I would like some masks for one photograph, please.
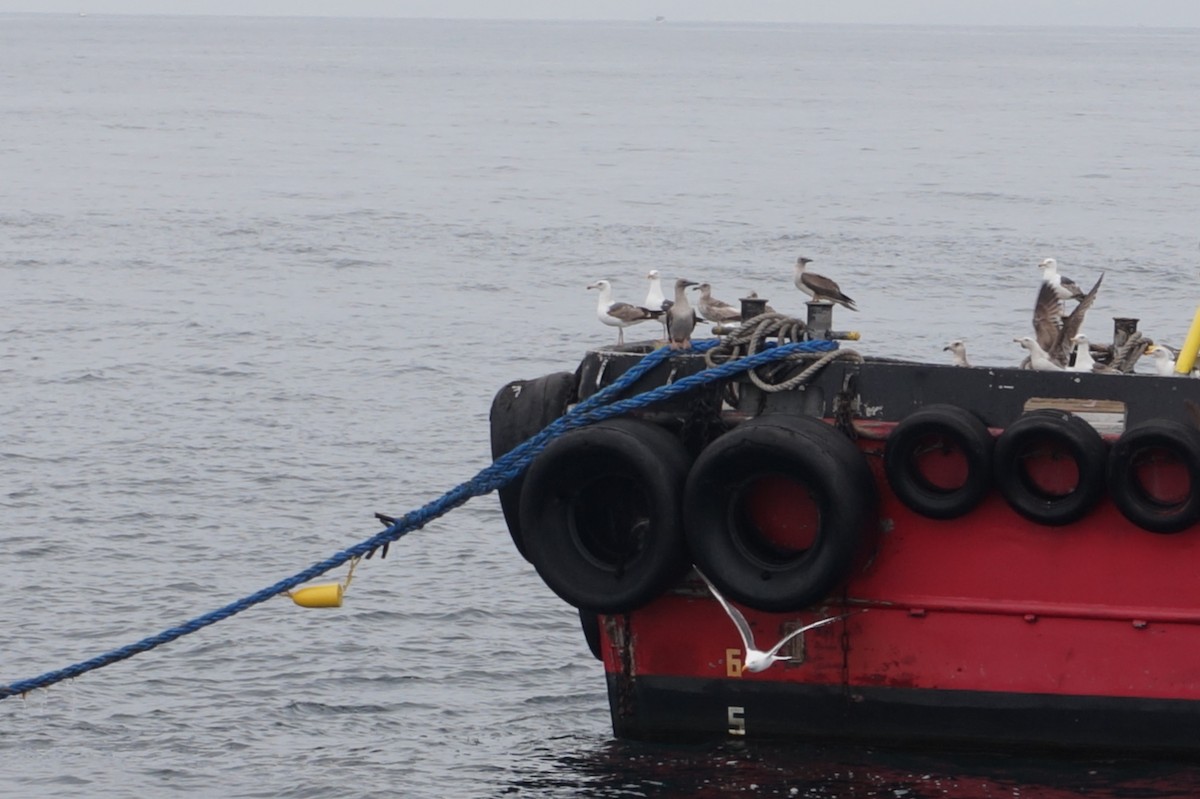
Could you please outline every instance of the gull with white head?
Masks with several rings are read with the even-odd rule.
[[[1043,281],[1052,287],[1060,300],[1072,299],[1081,300],[1085,295],[1076,283],[1068,277],[1058,274],[1056,259],[1046,258],[1039,265],[1043,275]]]
[[[597,289],[599,293],[597,308],[597,316],[603,324],[618,327],[618,344],[623,344],[623,328],[656,318],[662,313],[656,313],[648,309],[623,302],[613,302],[612,298],[611,283],[607,280],[599,280],[587,286],[588,289]]]
[[[725,599],[707,577],[697,569],[698,573],[707,585],[711,593],[723,608],[737,629],[741,638],[746,652],[743,664],[744,670],[752,672],[762,672],[777,662],[790,660],[790,656],[782,656],[777,654],[788,642],[807,631],[845,618],[850,614],[845,614],[827,618],[805,625],[789,633],[775,644],[771,649],[764,651],[756,648],[753,633],[748,622],[740,611]]]
[[[1064,367],[1050,358],[1044,349],[1030,335],[1012,339],[1030,351],[1029,360],[1030,369],[1042,371],[1063,371]]]
[[[1072,337],[1071,341],[1075,346],[1075,362],[1073,366],[1068,367],[1068,371],[1083,372],[1091,372],[1103,374],[1122,374],[1119,370],[1110,366],[1096,362],[1091,354],[1089,342],[1086,336],[1080,334]]]

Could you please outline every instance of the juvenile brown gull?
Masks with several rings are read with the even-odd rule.
[[[951,353],[955,367],[971,367],[967,357],[965,345],[962,340],[956,339],[942,349]]]
[[[698,284],[700,295],[697,305],[698,311],[701,318],[715,324],[722,324],[741,321],[741,315],[740,311],[728,303],[716,298],[712,297],[710,284],[706,282]]]

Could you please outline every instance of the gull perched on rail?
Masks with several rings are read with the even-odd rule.
[[[701,318],[715,324],[724,324],[741,321],[741,311],[728,303],[712,296],[712,289],[711,284],[704,282],[698,285],[700,296],[697,305],[698,312]]]
[[[588,289],[599,289],[599,295],[597,309],[597,315],[600,321],[607,325],[618,327],[618,344],[623,344],[623,328],[656,318],[661,315],[661,311],[657,312],[625,302],[613,302],[610,282],[606,280],[599,280],[587,286]]]
[[[726,600],[704,574],[696,568],[697,572],[707,585],[714,598],[720,603],[740,634],[746,653],[743,665],[744,669],[751,672],[760,672],[765,670],[776,662],[790,660],[790,656],[781,656],[776,653],[794,638],[809,630],[846,618],[850,614],[845,614],[827,618],[811,623],[791,632],[775,644],[770,650],[764,651],[756,648],[752,631],[749,624],[741,612]]]

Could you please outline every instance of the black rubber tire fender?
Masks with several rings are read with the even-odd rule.
[[[681,515],[681,500],[690,460],[682,443],[666,429],[645,421],[617,418],[571,431],[551,442],[528,469],[522,490],[520,509],[521,535],[529,558],[546,584],[559,596],[577,608],[601,614],[630,612],[644,605],[682,577],[689,567]]]
[[[1158,419],[1144,422],[1125,430],[1109,452],[1108,473],[1108,489],[1110,498],[1126,518],[1136,525],[1151,532],[1167,534],[1185,530],[1200,521],[1200,432],[1193,427],[1172,420]],[[1154,499],[1145,491],[1137,474],[1139,457],[1154,450],[1166,450],[1185,467],[1189,480],[1189,489],[1179,502],[1167,503]]]
[[[934,404],[912,413],[900,422],[889,435],[884,449],[884,468],[890,487],[900,501],[914,511],[929,518],[952,519],[965,515],[977,507],[992,489],[992,461],[994,440],[984,423],[971,411],[950,404]],[[931,446],[956,451],[964,458],[967,472],[962,485],[951,489],[941,488],[933,484],[922,475],[916,459]]]
[[[847,437],[822,421],[812,417],[771,414],[745,422],[716,440],[700,454],[690,473],[685,491],[684,518],[688,541],[695,563],[726,596],[755,609],[773,612],[796,611],[825,599],[849,576],[872,542],[877,492],[865,457]],[[801,551],[776,549],[743,509],[743,500],[760,479],[782,477],[807,493],[820,516],[812,543]]]
[[[576,383],[574,374],[561,371],[531,380],[519,380],[508,383],[495,395],[490,412],[490,432],[492,456],[494,461],[537,433],[564,414],[576,395]],[[524,478],[524,473],[497,491],[499,502],[514,545],[523,558],[529,560],[520,536],[519,501]]]
[[[993,463],[993,478],[999,492],[1013,510],[1025,518],[1040,524],[1052,526],[1063,526],[1080,520],[1094,508],[1104,495],[1107,447],[1100,435],[1090,424],[1070,412],[1052,409],[1044,409],[1024,414],[1008,426],[996,440]],[[1031,448],[1048,443],[1058,451],[1065,451],[1074,462],[1078,479],[1074,488],[1061,495],[1047,492],[1037,486],[1021,462],[1031,454]]]

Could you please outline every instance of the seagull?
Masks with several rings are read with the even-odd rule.
[[[764,313],[768,313],[772,314],[777,312],[767,303],[764,308]],[[747,298],[750,299],[757,299],[758,295],[756,291],[751,291]]]
[[[1065,368],[1068,364],[1073,346],[1071,340],[1081,329],[1086,313],[1093,304],[1105,274],[1101,274],[1093,287],[1079,302],[1069,315],[1062,317],[1062,302],[1052,285],[1046,281],[1041,284],[1035,304],[1032,322],[1038,347],[1046,357],[1060,368]]]
[[[954,365],[960,367],[969,367],[971,366],[967,358],[965,345],[962,340],[954,340],[944,347],[943,350],[951,352],[954,361]]]
[[[665,299],[664,295],[662,291],[661,282],[658,270],[651,269],[646,276],[650,282],[650,286],[643,306],[651,310],[661,310]]]
[[[597,315],[600,321],[607,325],[618,327],[618,345],[623,344],[623,328],[645,321],[657,318],[656,314],[649,309],[622,302],[612,302],[611,283],[607,280],[599,280],[587,286],[588,289],[599,289],[599,296],[597,310]]]
[[[728,303],[711,296],[711,284],[705,282],[698,285],[700,296],[697,304],[700,317],[715,324],[722,324],[741,321],[741,312]]]
[[[1030,367],[1035,370],[1046,371],[1063,371],[1064,367],[1050,358],[1044,349],[1030,335],[1012,339],[1030,351],[1029,359]]]
[[[1176,357],[1169,348],[1163,345],[1150,345],[1144,352],[1153,358],[1156,374],[1163,376],[1178,376],[1176,369]],[[1196,370],[1193,370],[1192,375],[1193,377],[1197,375]]]
[[[794,271],[794,282],[796,287],[812,297],[811,301],[837,303],[851,310],[857,311],[854,301],[842,293],[837,283],[830,279],[821,275],[806,271],[805,266],[813,261],[809,258],[801,256],[797,260]]]
[[[1074,366],[1068,367],[1068,371],[1083,372],[1091,372],[1103,374],[1121,374],[1118,369],[1096,362],[1091,355],[1089,342],[1086,336],[1080,334],[1072,337],[1071,341],[1076,345],[1076,354]]]
[[[1074,281],[1067,277],[1058,274],[1056,260],[1052,258],[1046,258],[1038,265],[1043,274],[1043,281],[1051,286],[1060,300],[1074,299],[1082,300],[1085,295]]]
[[[665,312],[669,344],[671,349],[687,349],[691,347],[690,337],[696,323],[696,315],[688,300],[686,293],[687,288],[697,284],[681,278],[676,280],[673,303]]]
[[[744,670],[752,672],[764,671],[776,662],[790,660],[790,656],[781,656],[777,654],[784,646],[794,638],[809,630],[846,618],[850,614],[845,614],[827,618],[811,623],[789,633],[775,644],[770,650],[764,651],[755,648],[753,632],[743,614],[723,597],[705,575],[697,569],[698,573],[707,585],[711,593],[723,608],[739,632],[746,652],[743,664]]]

